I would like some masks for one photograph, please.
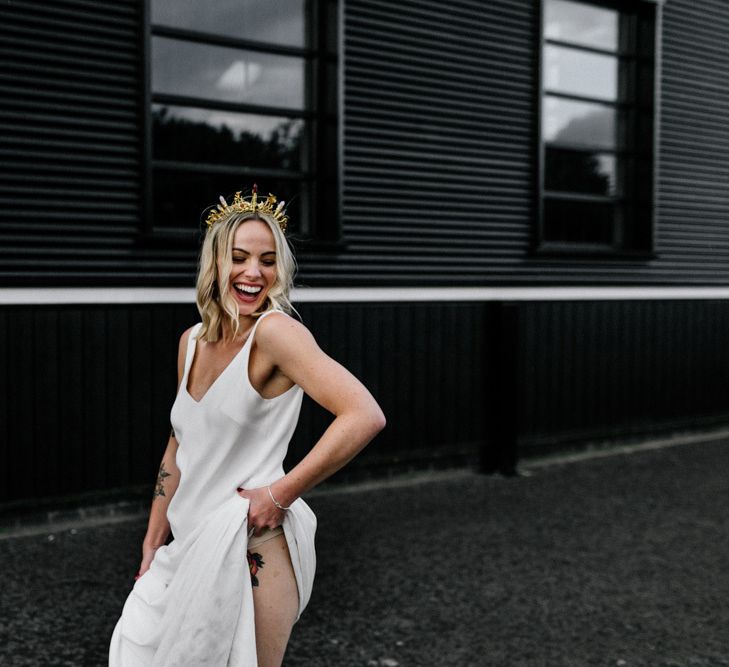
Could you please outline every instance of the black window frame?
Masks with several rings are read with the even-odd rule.
[[[303,119],[307,124],[306,152],[311,155],[309,168],[300,169],[301,181],[309,184],[301,214],[306,217],[306,227],[289,237],[292,242],[309,250],[339,250],[342,246],[341,211],[341,193],[342,135],[340,123],[342,103],[341,66],[343,19],[342,0],[305,0],[305,45],[301,47],[280,45],[167,26],[154,26],[151,20],[151,0],[143,0],[143,28],[141,49],[144,55],[143,128],[144,219],[142,223],[142,234],[147,242],[178,242],[183,245],[197,244],[200,239],[201,227],[183,228],[154,226],[154,181],[155,167],[164,167],[163,161],[155,161],[153,153],[153,105],[157,103],[190,105],[195,99],[183,96],[154,93],[152,89],[152,37],[160,36],[217,46],[245,49],[278,55],[302,57],[305,63],[304,110],[296,110],[204,100],[206,107],[248,113],[265,112]],[[240,165],[241,187],[252,184],[254,180],[281,175],[277,170]],[[336,36],[330,33],[332,28],[329,13],[332,5],[336,14]],[[229,168],[221,167],[220,172],[230,172]],[[336,44],[336,53],[331,51],[331,44]],[[218,168],[210,168],[213,174]]]
[[[619,63],[626,61],[629,68],[628,85],[632,86],[631,99],[606,104],[622,110],[628,109],[634,119],[632,133],[636,133],[637,119],[641,111],[649,111],[651,120],[650,147],[641,153],[637,146],[637,139],[634,135],[630,146],[616,146],[615,151],[592,151],[611,153],[633,162],[631,168],[633,179],[623,171],[619,177],[622,181],[621,194],[613,196],[594,195],[565,191],[548,191],[545,186],[547,145],[542,130],[545,99],[548,95],[567,100],[598,102],[596,98],[551,91],[546,87],[544,62],[546,45],[566,46],[590,53],[616,55],[608,51],[588,46],[576,46],[570,42],[545,37],[545,8],[548,0],[540,0],[538,16],[538,50],[536,55],[538,88],[536,111],[537,168],[536,181],[536,221],[532,254],[539,256],[561,256],[651,259],[655,257],[656,201],[658,165],[658,135],[660,112],[660,61],[661,49],[660,36],[662,0],[572,0],[580,4],[615,10],[619,15]],[[621,222],[615,214],[613,222],[613,241],[612,245],[545,240],[545,201],[550,198],[563,201],[622,202],[626,213]],[[637,185],[634,166],[639,156],[647,157],[651,175],[647,180],[650,190],[649,196],[642,202],[643,208],[649,207],[649,211],[638,220],[641,205],[636,196]],[[650,109],[641,105],[636,83],[640,66],[650,64],[652,90],[650,96]],[[636,35],[640,21],[651,23],[653,49],[648,55],[639,52]],[[626,53],[625,39],[633,40]],[[632,190],[629,194],[625,191],[626,185]]]

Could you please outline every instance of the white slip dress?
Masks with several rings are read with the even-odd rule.
[[[299,416],[303,392],[297,384],[276,398],[264,399],[251,385],[248,373],[249,356],[257,325],[274,310],[260,315],[244,345],[198,402],[186,390],[201,323],[190,332],[183,376],[171,413],[171,421],[178,443],[176,462],[181,474],[179,485],[170,503],[167,514],[174,540],[158,549],[149,570],[134,584],[112,635],[109,653],[109,667],[253,667],[257,665],[252,587],[246,555],[248,535],[247,519],[248,503],[235,489],[265,487],[284,475],[283,462]],[[310,598],[315,570],[315,515],[302,499],[297,499],[285,514],[283,527],[298,588],[300,616]]]

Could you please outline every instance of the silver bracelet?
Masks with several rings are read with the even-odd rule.
[[[280,504],[275,498],[272,492],[270,485],[267,488],[270,497],[274,505],[280,510],[284,511],[288,511],[291,507],[285,507]]]

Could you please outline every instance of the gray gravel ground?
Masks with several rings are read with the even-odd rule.
[[[729,440],[533,467],[531,476],[511,479],[470,474],[434,475],[429,480],[315,495],[308,500],[319,517],[317,581],[310,605],[294,631],[285,666],[528,666],[645,665],[685,667],[729,665]],[[135,521],[0,540],[0,563],[5,577],[0,592],[0,666],[105,666],[108,640],[136,571],[144,521]]]

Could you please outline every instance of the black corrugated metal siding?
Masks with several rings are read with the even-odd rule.
[[[729,349],[725,343],[729,332],[729,301],[609,301],[605,302],[519,303],[520,316],[517,330],[519,361],[514,370],[520,388],[517,407],[519,439],[523,448],[565,447],[567,443],[581,443],[647,435],[726,423],[729,419]]]
[[[0,210],[0,279],[7,284],[22,284],[44,276],[58,282],[119,282],[125,275],[141,277],[175,266],[174,252],[152,262],[134,250],[142,219],[142,147],[143,76],[142,3],[137,0],[114,1],[56,0],[50,3],[33,0],[13,0],[0,5]],[[195,253],[187,251],[184,274],[188,274]]]
[[[343,281],[422,284],[561,283],[625,284],[632,283],[726,283],[729,278],[729,140],[726,130],[729,120],[729,4],[714,0],[671,0],[665,4],[663,26],[662,101],[656,247],[655,260],[532,257],[529,251],[535,216],[537,67],[538,47],[538,2],[531,0],[480,2],[458,0],[447,7],[436,1],[349,0],[345,5],[344,232],[349,244],[346,256],[336,267],[307,256],[303,275],[324,280],[336,275]]]
[[[674,278],[726,282],[729,266],[729,95],[729,4],[721,0],[670,0],[666,3],[663,36],[662,123],[660,137],[659,225],[657,250],[661,268],[670,271]]]
[[[446,7],[435,0],[348,0],[344,3],[343,54],[343,245],[334,251],[300,251],[302,285],[572,283],[613,284],[725,284],[729,278],[729,168],[729,46],[729,5],[719,0],[669,0],[663,11],[656,259],[547,258],[530,255],[535,221],[539,34],[537,0],[455,0]],[[0,280],[18,285],[52,279],[58,284],[192,284],[196,247],[139,240],[143,219],[144,22],[141,1],[15,0],[0,4],[0,133]]]
[[[49,270],[80,275],[98,261],[105,272],[127,253],[139,227],[141,166],[140,125],[140,2],[58,0],[54,3],[15,0],[3,4],[0,10],[0,46],[3,65],[0,75],[0,130],[4,137],[0,151],[0,247],[3,276],[22,278],[24,272]]]
[[[486,267],[501,265],[511,257],[524,255],[529,243],[534,178],[535,57],[537,6],[534,2],[452,2],[445,10],[442,2],[408,0],[396,3],[379,0],[350,0],[345,4],[344,107],[344,234],[349,244],[344,262],[335,267],[309,258],[302,263],[305,276],[339,273],[342,279],[450,283],[484,281]]]

